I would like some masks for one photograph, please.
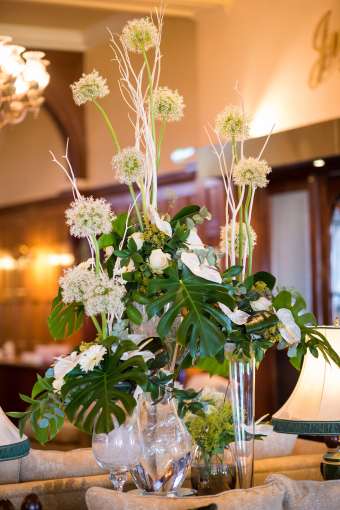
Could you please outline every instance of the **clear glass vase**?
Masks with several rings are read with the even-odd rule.
[[[192,450],[191,437],[183,422],[179,417],[177,412],[176,401],[172,396],[171,390],[167,388],[164,397],[155,403],[149,394],[139,396],[137,412],[135,421],[136,433],[140,447],[140,454],[139,461],[130,471],[135,484],[145,493],[154,493],[166,495],[175,493],[182,486],[192,459]]]
[[[236,485],[236,467],[235,458],[232,450],[228,447],[219,455],[207,455],[201,448],[197,447],[193,459],[191,469],[191,478],[192,488],[196,491],[198,496],[217,494],[229,490],[234,489]]]
[[[115,490],[122,491],[126,482],[127,482],[130,468],[136,463],[139,457],[139,445],[135,433],[132,420],[128,419],[125,424],[119,426],[115,422],[115,427],[110,433],[99,433],[93,432],[92,441],[92,452],[99,466],[103,469],[109,472],[109,477]]]
[[[253,484],[254,446],[254,436],[255,432],[254,423],[255,401],[255,360],[253,355],[250,360],[245,359],[241,360],[231,357],[229,360],[229,375],[231,387],[231,396],[235,438],[235,453],[239,485],[241,489],[250,488]]]

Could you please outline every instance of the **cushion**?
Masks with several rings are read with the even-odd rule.
[[[278,487],[285,491],[283,506],[284,510],[339,510],[340,506],[340,480],[326,481],[321,482],[304,480],[295,481],[283,475],[271,475],[266,479],[270,483],[276,483]]]
[[[97,464],[90,448],[82,448],[66,452],[50,450],[37,450],[31,449],[29,455],[23,458],[11,461],[0,462],[0,485],[4,483],[13,483],[40,480],[57,479],[71,477],[90,476],[102,474],[103,472]]]
[[[271,434],[265,437],[261,440],[255,440],[254,445],[254,451],[255,459],[259,459],[288,456],[292,454],[294,447],[296,442],[297,436],[292,434],[285,434],[273,432]]]
[[[320,471],[321,454],[316,454],[312,455],[298,455],[288,456],[266,459],[255,460],[254,465],[254,479],[255,485],[263,485],[270,474],[275,473],[279,473],[296,480],[310,480],[321,481],[322,477]]]
[[[184,510],[193,509],[206,506],[212,503],[216,504],[219,510],[262,510],[283,510],[284,489],[275,483],[266,484],[268,485],[245,490],[235,490],[227,491],[215,496],[209,496],[177,498],[167,498],[160,496],[142,496],[136,491],[125,493],[121,493],[111,490],[94,487],[88,490],[86,494],[86,502],[89,510],[165,510]]]
[[[38,496],[42,504],[43,509],[50,510],[87,510],[85,499],[85,493],[91,487],[112,487],[107,475],[101,475],[99,476],[79,477],[54,480],[27,482],[25,483],[0,485],[0,500],[5,499],[10,500],[16,510],[20,510],[23,500],[28,494],[33,493]],[[96,510],[101,510],[99,505]]]

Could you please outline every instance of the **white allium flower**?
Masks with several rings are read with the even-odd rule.
[[[129,51],[138,53],[142,53],[157,45],[159,40],[159,33],[156,26],[149,17],[145,17],[128,21],[124,27],[122,33],[121,38],[124,44]]]
[[[168,87],[158,87],[154,92],[152,106],[152,110],[155,118],[161,121],[170,122],[179,121],[183,117],[184,113],[183,111],[185,107],[183,97],[179,94],[177,90],[175,91],[170,90]]]
[[[93,70],[92,73],[87,74],[83,73],[81,78],[77,81],[71,85],[73,96],[74,101],[78,106],[87,102],[88,101],[92,101],[98,98],[102,98],[109,94],[109,89],[107,85],[107,80],[101,76],[99,74],[96,70]]]
[[[104,273],[99,273],[93,282],[92,286],[88,288],[84,298],[85,313],[89,316],[95,316],[101,313],[109,313],[114,315],[118,319],[120,319],[124,311],[123,299],[126,293],[125,286],[117,281],[116,279],[110,279],[108,275]]]
[[[89,287],[91,288],[95,279],[95,275],[94,271],[90,269],[93,264],[93,260],[88,258],[88,261],[82,263],[72,268],[67,269],[59,280],[59,284],[62,292],[62,298],[64,303],[82,302],[86,293],[87,293]]]
[[[232,223],[228,224],[226,231],[225,226],[221,227],[220,242],[220,250],[225,253],[226,245],[226,233],[227,231],[228,245],[228,249],[230,253],[232,246],[232,237],[233,233],[232,228]],[[234,247],[236,254],[239,250],[239,223],[235,221],[234,232]],[[243,223],[243,251],[245,251],[245,248],[248,247],[248,237],[247,232],[246,225],[247,224]],[[251,225],[250,227],[250,234],[252,247],[256,246],[257,235]]]
[[[215,130],[219,136],[223,139],[231,140],[233,138],[237,141],[248,138],[249,134],[249,121],[239,106],[229,105],[221,112],[217,116],[215,122]]]
[[[92,197],[82,197],[74,201],[69,209],[67,209],[65,213],[66,217],[66,222],[70,227],[70,233],[75,237],[81,238],[95,236],[110,233],[112,229],[112,223],[114,216],[110,208],[110,204],[103,199],[95,199]]]
[[[79,360],[79,364],[81,368],[84,372],[88,372],[93,370],[97,366],[98,366],[103,359],[107,351],[105,347],[101,345],[97,344],[92,346],[81,354]]]
[[[255,158],[250,157],[241,159],[233,168],[233,180],[235,184],[240,186],[247,185],[255,187],[263,188],[267,186],[268,182],[267,176],[271,171],[271,169],[265,160],[259,160]]]
[[[119,182],[129,185],[135,182],[144,177],[145,171],[145,157],[142,152],[133,147],[128,147],[123,149],[117,154],[113,157],[112,162],[112,166],[116,173]]]

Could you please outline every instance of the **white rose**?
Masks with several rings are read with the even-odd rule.
[[[169,262],[171,258],[170,254],[165,253],[160,249],[156,249],[151,252],[149,260],[149,264],[152,271],[157,274],[162,274],[165,269],[169,266]]]
[[[130,236],[134,241],[137,247],[138,252],[142,247],[144,243],[144,237],[142,233],[140,232],[136,232],[132,234]]]

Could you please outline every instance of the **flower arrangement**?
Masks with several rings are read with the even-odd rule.
[[[228,107],[217,117],[214,131],[218,145],[212,144],[222,173],[227,200],[222,241],[227,270],[223,272],[218,269],[219,253],[202,243],[196,227],[211,218],[207,208],[194,205],[185,207],[172,216],[158,213],[157,178],[163,141],[167,125],[182,120],[185,102],[178,92],[159,86],[161,59],[162,12],[157,12],[155,18],[143,18],[128,22],[119,35],[111,35],[111,47],[120,74],[119,85],[122,96],[127,105],[134,132],[134,146],[120,147],[118,134],[100,100],[110,93],[106,80],[95,71],[82,77],[71,86],[76,105],[92,103],[103,118],[113,145],[112,167],[119,181],[127,185],[131,196],[131,205],[126,212],[116,215],[107,201],[81,195],[66,151],[61,161],[52,154],[52,159],[65,174],[71,185],[74,199],[66,213],[66,221],[72,236],[87,239],[90,257],[63,274],[48,322],[52,337],[57,340],[65,338],[81,328],[85,317],[91,320],[96,330],[96,338],[83,342],[69,355],[58,359],[43,377],[39,376],[30,396],[21,396],[29,405],[26,412],[9,414],[20,419],[21,431],[29,419],[37,439],[43,443],[55,437],[66,417],[78,428],[89,433],[111,431],[117,423],[122,424],[136,406],[136,391],[150,392],[155,399],[164,391],[164,386],[176,380],[180,369],[193,365],[204,366],[212,372],[221,370],[225,344],[232,345],[233,354],[248,356],[254,351],[257,361],[261,360],[266,350],[276,342],[280,348],[286,348],[296,366],[308,348],[316,356],[319,352],[340,364],[339,358],[315,327],[313,314],[304,313],[305,303],[302,297],[286,290],[275,292],[275,278],[266,272],[252,274],[252,256],[257,237],[250,224],[256,188],[266,186],[270,167],[261,159],[264,148],[258,158],[245,157],[244,144],[249,132],[249,121],[241,107]],[[194,391],[177,390],[175,394],[182,410],[202,408]],[[232,149],[231,166],[227,164],[223,147],[230,142]],[[131,54],[137,57],[137,66],[132,65]],[[225,404],[222,414],[229,415],[229,409]]]

